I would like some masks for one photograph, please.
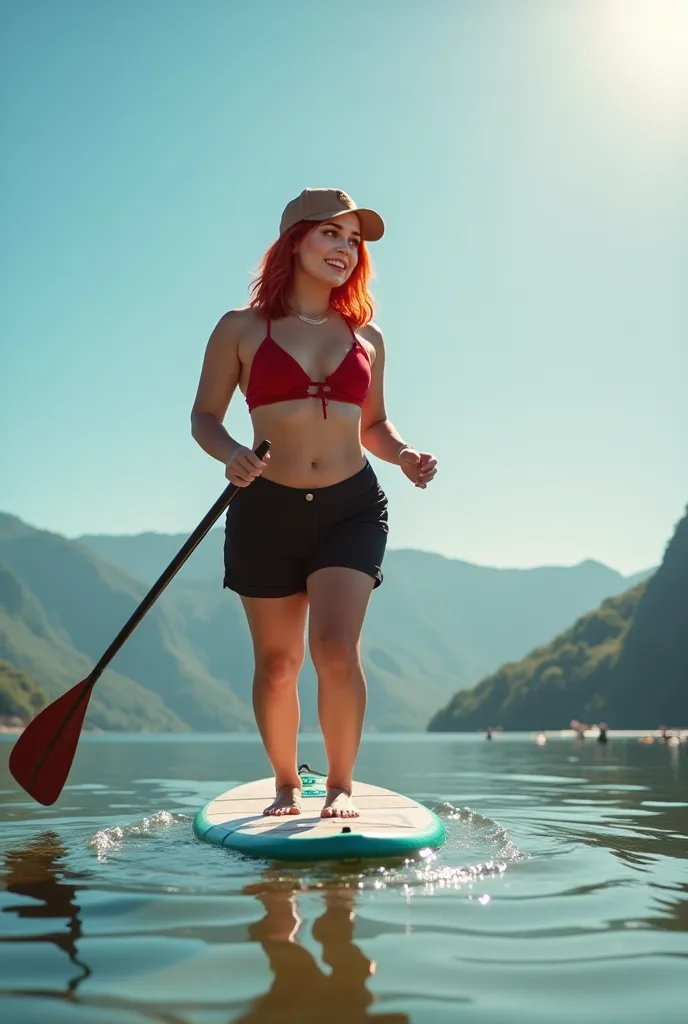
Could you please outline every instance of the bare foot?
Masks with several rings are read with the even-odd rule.
[[[278,788],[275,799],[269,806],[264,809],[263,814],[269,816],[273,816],[296,815],[301,813],[301,791],[299,787],[287,784]]]
[[[332,817],[351,818],[360,816],[360,813],[353,803],[349,792],[343,788],[327,786],[327,790],[325,803],[321,811],[321,817],[325,818]]]

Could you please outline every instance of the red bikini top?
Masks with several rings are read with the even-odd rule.
[[[338,367],[322,381],[313,381],[293,356],[272,340],[268,319],[266,336],[257,350],[252,363],[246,393],[246,400],[249,412],[257,407],[284,401],[313,397],[322,400],[323,418],[327,418],[326,406],[330,400],[363,406],[371,381],[371,366],[367,351],[358,339],[347,320],[353,339],[353,344]]]

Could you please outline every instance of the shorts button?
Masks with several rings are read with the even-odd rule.
[[[307,501],[312,501],[314,496],[313,494],[309,492],[309,493],[306,494],[305,497]]]

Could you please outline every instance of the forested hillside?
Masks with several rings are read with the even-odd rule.
[[[6,661],[0,661],[0,719],[18,719],[25,724],[48,703],[48,697],[44,689],[37,684],[32,678]]]
[[[555,729],[568,727],[570,720],[593,721],[605,720],[612,728],[651,728],[662,722],[681,727],[688,725],[688,515],[681,520],[667,548],[662,564],[652,577],[620,595],[604,601],[599,608],[579,618],[572,627],[518,661],[506,664],[471,689],[457,693],[429,722],[430,731],[470,730],[499,725],[506,729]]]

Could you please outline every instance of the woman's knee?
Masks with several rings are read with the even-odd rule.
[[[312,635],[310,639],[310,653],[317,672],[322,675],[324,673],[346,676],[358,671],[360,667],[360,663],[358,643],[350,638],[336,634],[330,634]]]
[[[255,660],[256,679],[261,685],[274,689],[295,686],[303,661],[303,650],[284,650],[278,649],[257,652]]]

